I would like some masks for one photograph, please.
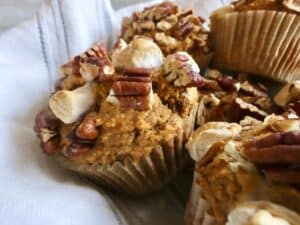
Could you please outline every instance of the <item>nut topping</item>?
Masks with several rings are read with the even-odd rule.
[[[59,121],[48,108],[47,110],[43,110],[36,115],[35,121],[34,130],[41,140],[41,146],[43,150],[46,154],[52,155],[53,154],[57,151],[59,146],[60,138],[57,131],[59,126]]]
[[[44,129],[51,130],[55,130],[57,129],[59,125],[59,121],[49,109],[45,109],[38,113],[35,118],[34,131],[39,135],[42,131]]]
[[[245,144],[244,152],[248,159],[254,163],[257,163],[261,165],[269,165],[267,166],[262,166],[263,171],[269,179],[275,182],[300,183],[300,172],[299,168],[300,164],[300,130],[295,130],[293,131],[283,132],[279,132],[264,136],[260,138],[256,138],[249,142]],[[287,166],[279,167],[284,164]]]
[[[155,40],[161,49],[165,56],[181,51],[185,51],[192,55],[199,65],[204,69],[208,64],[211,58],[212,54],[209,43],[208,34],[203,25],[204,24],[204,20],[193,14],[193,10],[187,10],[185,11],[181,9],[175,4],[171,2],[162,2],[164,3],[157,4],[149,8],[146,8],[140,12],[133,13],[132,17],[126,17],[122,22],[122,27],[121,36],[127,43],[133,40],[135,36],[139,35],[148,37]]]
[[[204,85],[204,83],[203,78],[199,75],[200,70],[198,66],[191,56],[188,53],[184,52],[178,52],[176,53],[168,56],[165,60],[165,62],[162,66],[161,70],[162,72],[159,71],[159,75],[157,76],[164,76],[167,82],[168,82],[174,85],[174,87],[189,87],[193,86],[200,87]]]
[[[51,155],[55,154],[59,149],[59,144],[60,140],[59,137],[55,137],[53,138],[52,138],[46,142],[42,142],[41,145],[42,149],[46,154]]]
[[[108,55],[107,51],[101,43],[96,43],[93,47],[89,49],[80,55],[77,56],[72,60],[66,64],[61,67],[61,73],[66,77],[70,76],[79,75],[83,78],[84,81],[88,82],[98,78],[101,80],[109,79],[114,73],[114,68]]]
[[[128,81],[118,81],[114,82],[111,88],[115,96],[143,96],[148,95],[151,91],[151,83],[144,82]]]
[[[132,69],[123,71],[123,75],[118,75],[115,80],[115,81],[112,85],[109,95],[106,100],[107,101],[115,105],[119,105],[121,107],[128,108],[132,108],[139,111],[147,110],[151,109],[152,105],[153,98],[152,85],[151,79],[147,70],[143,69],[138,69],[130,68]],[[133,73],[132,75],[131,70]]]
[[[76,130],[76,136],[81,139],[90,140],[95,140],[98,136],[98,131],[96,127],[96,113],[90,113],[88,114],[87,114]]]

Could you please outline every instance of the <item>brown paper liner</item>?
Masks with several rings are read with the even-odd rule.
[[[116,162],[110,165],[100,165],[96,163],[91,165],[79,165],[62,156],[56,156],[56,159],[61,166],[71,170],[91,179],[91,180],[109,188],[124,193],[132,195],[143,195],[160,190],[163,187],[175,176],[179,173],[184,166],[188,158],[188,153],[183,147],[183,132],[179,132],[177,137],[157,147],[147,156],[142,157],[138,160],[134,161],[129,157],[122,162]]]
[[[189,116],[183,118],[183,130],[184,130],[183,134],[184,138],[184,142],[186,142],[192,133],[195,129],[195,127],[197,116],[198,108],[199,104],[197,103],[195,103],[192,107],[190,111],[190,112]]]
[[[209,213],[209,204],[202,196],[201,186],[199,185],[198,181],[200,177],[200,175],[195,169],[192,187],[189,200],[186,209],[184,223],[186,225],[214,225],[215,223],[215,219]]]
[[[211,26],[212,40],[215,54],[213,60],[213,66],[218,69],[229,70],[244,72],[260,75],[271,78],[278,81],[292,81],[300,78],[300,15],[283,12],[260,10],[255,11],[237,12],[230,12],[222,14],[214,14],[211,18]]]

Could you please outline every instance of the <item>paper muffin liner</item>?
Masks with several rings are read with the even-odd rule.
[[[195,170],[194,175],[190,196],[186,209],[185,215],[184,222],[185,225],[211,225],[215,224],[215,220],[214,217],[209,214],[209,203],[203,198],[200,184],[199,183],[199,179],[201,175]]]
[[[175,138],[165,143],[158,146],[147,156],[142,157],[135,162],[130,156],[122,162],[117,161],[109,165],[100,165],[96,163],[91,165],[83,164],[79,165],[62,156],[56,156],[56,161],[63,167],[78,173],[104,186],[117,191],[131,195],[143,195],[160,190],[163,187],[174,177],[179,173],[184,166],[188,158],[188,153],[183,147],[183,132],[180,132]]]
[[[196,103],[192,106],[192,107],[190,111],[189,115],[183,118],[183,132],[184,142],[187,141],[190,136],[195,129],[196,117],[197,119],[198,105],[200,104]]]
[[[260,75],[271,78],[278,81],[292,81],[300,78],[300,15],[283,12],[262,10],[255,11],[235,12],[229,12],[221,14],[214,14],[211,18],[211,24],[212,40],[215,54],[213,61],[213,66],[220,69],[244,72]]]

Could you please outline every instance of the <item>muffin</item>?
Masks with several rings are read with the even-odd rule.
[[[133,13],[131,17],[126,17],[123,19],[120,37],[126,42],[130,42],[136,35],[146,36],[153,39],[161,48],[165,56],[181,51],[188,52],[200,66],[201,70],[205,69],[209,63],[212,56],[212,53],[208,38],[208,31],[203,27],[204,20],[198,16],[194,15],[192,10],[183,10],[174,3],[166,1],[162,3],[147,7],[142,11]]]
[[[35,131],[41,140],[41,146],[45,153],[64,167],[82,175],[111,189],[132,195],[142,195],[157,191],[163,187],[174,177],[179,173],[186,163],[189,154],[183,146],[194,129],[198,100],[197,86],[201,83],[200,69],[191,57],[185,52],[175,53],[165,58],[160,49],[150,38],[137,36],[129,43],[121,42],[110,53],[99,43],[61,67],[63,78],[57,82],[56,90],[49,99],[49,107],[38,114],[35,123]],[[167,79],[165,70],[173,74],[172,79]],[[178,101],[179,107],[171,105]],[[165,99],[164,93],[171,97]],[[168,80],[167,89],[163,88]],[[176,62],[178,56],[182,61]]]
[[[266,77],[279,81],[287,82],[299,79],[300,69],[300,60],[299,56],[300,52],[299,44],[300,38],[300,5],[298,1],[280,0],[241,0],[230,5],[215,11],[211,16],[211,28],[212,44],[214,47],[214,53],[213,66],[219,69],[237,71],[260,75]]]
[[[300,128],[300,119],[287,119],[282,116],[269,115],[263,122],[258,120],[247,118],[239,124],[227,124],[207,123],[207,128],[198,132],[199,138],[191,138],[187,146],[193,157],[197,161],[191,196],[187,208],[185,219],[186,224],[211,224],[205,221],[220,225],[229,224],[274,224],[272,223],[255,223],[252,221],[264,221],[264,219],[274,222],[286,220],[284,224],[298,224],[300,216],[300,193],[297,187],[299,183],[299,173],[300,157],[298,149],[300,149],[298,140]],[[242,211],[240,207],[254,201],[266,201],[268,205],[279,204],[280,214],[274,213],[270,207],[262,207],[268,211],[263,213],[263,219],[253,213]],[[294,220],[289,220],[289,216],[285,214],[286,210],[294,215]],[[205,138],[214,133],[219,134],[216,138]],[[264,205],[265,203],[255,203],[255,208],[259,205]],[[198,143],[206,139],[206,145]],[[220,126],[224,132],[220,132]],[[196,155],[195,151],[200,151]]]
[[[197,126],[203,126],[205,123],[213,121],[232,122],[238,122],[248,115],[261,120],[271,113],[276,113],[281,110],[272,102],[265,86],[258,82],[251,81],[251,80],[247,74],[240,74],[234,77],[226,75],[217,70],[212,70],[212,69],[207,72],[202,86],[198,88],[199,94],[199,106],[197,116]]]

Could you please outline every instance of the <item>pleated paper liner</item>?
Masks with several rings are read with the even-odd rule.
[[[271,78],[278,81],[292,81],[300,78],[300,15],[277,11],[257,10],[256,11],[234,12],[229,12],[221,14],[213,14],[211,18],[211,25],[212,39],[214,50],[213,66],[219,69],[245,72],[260,75]]]
[[[79,165],[62,156],[57,156],[56,159],[61,166],[83,175],[100,184],[114,190],[131,195],[143,195],[160,190],[162,188],[178,174],[184,166],[188,158],[188,153],[183,147],[183,131],[177,135],[178,136],[168,142],[156,147],[148,156],[141,157],[138,161],[134,161],[129,157],[122,162],[118,161],[110,165],[100,165],[96,163],[91,165]]]
[[[183,132],[184,142],[186,142],[194,130],[195,129],[195,125],[197,116],[198,108],[199,104],[197,103],[195,103],[192,107],[190,111],[189,116],[182,118],[183,120]]]
[[[200,175],[195,169],[192,187],[189,200],[187,205],[185,214],[184,223],[186,225],[214,225],[215,221],[214,217],[209,214],[209,203],[202,197],[201,188],[201,187],[198,182]]]

